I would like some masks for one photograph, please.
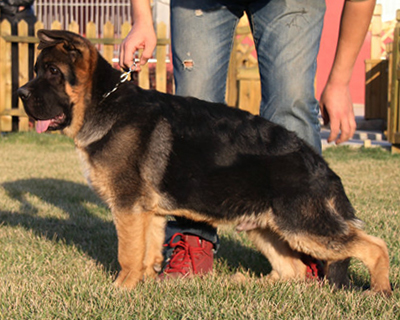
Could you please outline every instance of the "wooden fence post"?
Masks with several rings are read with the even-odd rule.
[[[104,44],[103,49],[103,56],[112,66],[112,61],[114,54],[114,44]],[[104,38],[109,39],[113,39],[114,37],[114,25],[109,21],[107,21],[104,26],[103,32],[104,34]]]
[[[261,90],[260,79],[257,60],[253,55],[255,47],[248,21],[247,16],[244,16],[239,22],[236,32],[232,54],[228,73],[226,98],[229,105],[234,106],[240,109],[248,111],[254,114],[259,114],[259,110],[261,99]],[[248,44],[244,43],[246,38],[250,39]]]
[[[79,33],[79,26],[76,21],[72,21],[69,25],[68,27],[68,31],[72,32],[80,34]]]
[[[103,56],[112,66],[112,60],[114,56],[114,44],[104,44],[103,47]],[[107,39],[111,39],[114,38],[114,25],[109,21],[107,21],[104,26],[103,33],[103,37]]]
[[[388,102],[390,107],[390,103],[392,86],[393,74],[392,76],[393,70],[393,61],[392,57],[393,51],[393,42],[392,42],[385,44],[385,48],[386,58],[388,61]],[[388,114],[388,120],[389,122],[390,113],[389,111]]]
[[[388,115],[388,60],[381,60],[382,50],[382,20],[381,16],[382,12],[382,7],[379,3],[375,8],[373,18],[371,24],[371,31],[372,35],[371,44],[371,58],[365,61],[366,74],[365,93],[365,119],[381,119],[386,120]]]
[[[44,27],[43,22],[39,21],[37,21],[34,27],[34,36],[37,37],[37,34],[38,30],[44,29]],[[36,48],[39,46],[35,45],[34,61],[36,62],[38,54],[39,54],[39,50]]]
[[[226,86],[226,94],[225,98],[228,106],[236,107],[237,105],[238,94],[237,73],[238,60],[237,57],[237,50],[239,43],[239,39],[236,33],[235,33],[233,45],[230,57],[227,77]],[[239,23],[240,25],[242,18]]]
[[[86,26],[86,37],[89,39],[96,38],[97,36],[97,27],[95,23],[93,22],[88,22]]]
[[[19,43],[18,46],[19,57],[18,61],[19,67],[19,78],[18,82],[19,86],[26,84],[29,80],[29,43]],[[26,114],[23,107],[22,101],[19,98],[18,104],[18,108],[20,112],[18,130],[21,131],[29,131],[29,119]],[[25,20],[21,20],[18,25],[18,35],[24,37],[28,37],[28,25]]]
[[[141,88],[146,89],[150,89],[150,78],[149,67],[149,63],[144,64],[146,65],[140,66],[141,70],[138,74],[138,84]],[[143,49],[139,50],[139,57],[140,57],[143,51]]]
[[[52,22],[51,27],[52,30],[61,30],[62,28],[62,26],[60,22],[56,20]]]
[[[381,58],[382,50],[382,5],[378,3],[375,7],[373,15],[371,22],[371,59],[379,59]]]
[[[156,66],[156,89],[161,92],[166,92],[166,45],[164,44],[159,44],[161,45],[157,45],[156,52],[156,57],[157,61]],[[166,32],[166,27],[165,23],[161,22],[157,25],[157,38],[160,39],[165,39],[167,31]]]
[[[11,25],[5,18],[0,24],[0,48],[1,46],[0,55],[0,115],[7,109],[11,109],[11,93],[12,89],[11,70],[11,43],[6,41],[5,41],[3,37],[11,35]],[[12,116],[0,116],[0,131],[11,131],[12,127]]]

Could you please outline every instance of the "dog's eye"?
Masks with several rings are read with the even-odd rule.
[[[50,66],[49,69],[50,73],[54,75],[57,75],[59,72],[60,71],[56,68],[52,66]]]

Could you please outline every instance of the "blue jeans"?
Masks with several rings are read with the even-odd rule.
[[[229,59],[234,40],[235,28],[241,16],[246,12],[250,20],[257,51],[262,89],[262,99],[260,107],[260,115],[293,131],[300,137],[314,147],[317,152],[321,152],[320,127],[318,116],[319,109],[314,90],[314,81],[316,69],[316,60],[318,52],[325,10],[325,0],[257,0],[253,1],[235,0],[171,0],[171,30],[172,48],[176,94],[184,96],[192,96],[214,102],[224,102]]]
[[[325,0],[319,0],[171,0],[171,36],[176,95],[191,96],[214,102],[225,102],[226,81],[230,55],[232,49],[236,25],[245,11],[250,20],[257,51],[262,89],[262,99],[260,107],[260,115],[294,132],[321,153],[320,128],[318,117],[318,103],[314,95],[314,81],[316,69],[316,63],[325,12]],[[177,219],[177,230],[188,230],[192,233],[212,242],[217,246],[216,230],[204,224],[192,223],[184,219]],[[167,225],[167,234],[176,232]]]

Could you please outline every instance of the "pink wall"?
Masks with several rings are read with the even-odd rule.
[[[344,1],[342,0],[326,0],[327,10],[325,18],[324,27],[322,35],[320,51],[318,57],[317,80],[317,89],[316,96],[318,100],[326,82],[333,62],[338,36],[339,25],[341,13]],[[364,104],[365,96],[365,60],[370,58],[370,34],[368,34],[357,60],[350,85],[352,99],[354,104]]]

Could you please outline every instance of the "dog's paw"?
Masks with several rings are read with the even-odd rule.
[[[243,273],[237,272],[235,274],[230,277],[230,279],[233,283],[242,284],[240,283],[245,283],[247,281],[246,277]]]
[[[154,273],[155,271],[158,275],[162,270],[162,265],[160,264],[154,264],[153,267]]]
[[[269,283],[274,283],[280,280],[281,280],[281,278],[278,272],[274,270],[272,270],[269,274],[262,278],[263,281]]]
[[[128,271],[125,271],[121,270],[117,278],[114,282],[114,286],[117,288],[126,289],[131,290],[129,289],[133,289],[136,287],[140,280],[140,278],[134,276],[132,272]]]

